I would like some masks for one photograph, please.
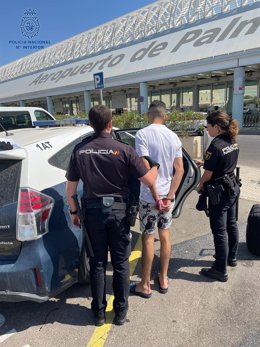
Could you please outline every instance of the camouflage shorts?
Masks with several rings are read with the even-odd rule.
[[[176,202],[172,202],[169,211],[160,211],[156,208],[156,204],[144,202],[145,201],[140,201],[139,217],[140,221],[140,230],[144,233],[151,234],[155,232],[155,225],[161,230],[169,228],[172,222],[172,213],[175,203]]]

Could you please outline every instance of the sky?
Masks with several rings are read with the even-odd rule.
[[[2,0],[0,10],[0,67],[36,51],[54,44],[90,29],[145,6],[155,2],[155,0],[76,0],[72,1],[56,0]],[[34,44],[29,42],[34,40]]]

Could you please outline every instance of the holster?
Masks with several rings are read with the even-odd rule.
[[[196,205],[196,209],[199,211],[204,211],[208,210],[207,201],[207,195],[205,191],[203,191],[199,196],[199,197],[198,201]]]
[[[234,194],[236,194],[237,189],[238,189],[242,186],[241,181],[238,177],[235,176],[231,177],[227,175],[224,175],[223,180],[224,183],[223,183],[227,190],[230,197],[234,196]]]
[[[131,205],[128,210],[127,212],[128,218],[128,219],[130,226],[135,226],[135,224],[137,216],[139,209],[139,204],[135,205]]]
[[[206,187],[209,198],[212,205],[218,205],[220,202],[222,194],[224,190],[224,188],[222,184],[220,184],[216,185],[216,186],[212,184],[208,184]]]
[[[242,183],[240,178],[236,176],[235,175],[235,180],[237,185],[240,187],[242,186]]]
[[[78,200],[77,195],[73,195],[72,197],[73,199],[78,212],[78,217],[79,215],[81,225],[86,242],[87,253],[89,257],[94,257],[94,254],[90,239],[89,237],[85,223],[85,212],[84,199],[81,199],[81,203],[82,205],[80,207]]]

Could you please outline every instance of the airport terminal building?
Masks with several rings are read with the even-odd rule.
[[[8,64],[0,68],[0,104],[4,106],[13,105],[40,106],[46,108],[52,113],[65,113],[77,115],[88,112],[91,106],[102,101],[111,108],[119,109],[137,110],[142,113],[147,112],[148,104],[154,99],[162,99],[168,108],[189,109],[196,111],[206,111],[208,107],[216,105],[224,107],[238,119],[241,127],[243,123],[244,96],[248,94],[255,97],[256,101],[260,96],[260,0],[161,0],[73,37]]]

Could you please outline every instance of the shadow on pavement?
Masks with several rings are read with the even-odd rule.
[[[180,243],[172,246],[171,257],[169,266],[168,277],[171,279],[178,279],[196,282],[208,282],[212,280],[199,274],[200,269],[204,267],[211,267],[214,261],[213,254],[214,256],[214,248],[212,234],[210,233]],[[241,240],[239,244],[238,262],[241,261],[243,266],[250,266],[251,261],[260,259],[249,252],[245,240],[245,232],[240,231]],[[156,279],[160,270],[159,249],[156,250],[152,269],[151,278],[156,283]],[[139,261],[135,270],[135,275],[141,277],[141,261]],[[186,268],[198,268],[197,273],[193,273],[182,270]],[[156,285],[150,286],[155,289]],[[156,244],[159,240],[155,240]],[[157,248],[160,247],[157,243]],[[202,258],[207,257],[207,260]]]

